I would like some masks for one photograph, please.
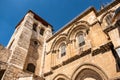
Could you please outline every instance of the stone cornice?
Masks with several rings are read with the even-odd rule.
[[[52,73],[54,72],[50,71],[46,73],[44,73],[44,77],[48,76],[49,75],[54,74]]]
[[[65,65],[74,61],[78,59],[91,53],[91,49],[87,49],[89,50],[84,51],[81,53],[70,58],[65,61],[63,61],[63,65]]]
[[[92,51],[92,56],[94,56],[100,53],[104,53],[110,50],[110,46],[112,45],[112,42],[109,42],[109,43],[102,45],[98,48]]]
[[[62,62],[63,63],[52,67],[50,68],[53,70],[55,70],[61,67],[62,66],[66,65],[76,60],[89,54],[93,54],[91,55],[94,56],[98,54],[102,53],[102,54],[110,50],[110,46],[112,45],[112,42],[109,42],[105,44],[100,46],[100,47],[94,50],[91,50],[91,48],[88,49],[79,54],[76,55]]]
[[[112,25],[110,25],[106,27],[107,28],[103,30],[108,36],[108,32],[116,28],[116,26]]]
[[[53,71],[52,70],[55,70],[59,68],[72,62],[78,59],[91,53],[93,55],[91,56],[96,56],[98,54],[102,53],[102,54],[110,50],[110,48],[112,44],[112,42],[109,42],[105,44],[100,46],[100,47],[94,50],[91,50],[91,48],[88,49],[79,54],[76,55],[64,61],[60,64],[56,65],[52,67],[51,67],[51,71],[50,71],[46,73],[44,73],[44,75],[45,77],[53,74]]]

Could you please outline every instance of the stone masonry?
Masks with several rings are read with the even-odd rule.
[[[53,34],[53,26],[40,17],[35,13],[33,11],[29,10],[23,18],[18,24],[16,27],[14,32],[7,46],[5,47],[4,48],[1,44],[0,47],[0,80],[120,80],[120,0],[114,0],[114,1],[102,8],[98,11],[93,7],[91,7],[86,10],[58,31],[57,32]]]

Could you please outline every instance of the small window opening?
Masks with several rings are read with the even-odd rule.
[[[78,43],[79,47],[83,46],[85,44],[85,40],[83,34],[79,34],[81,35],[78,35],[77,40],[78,38]]]
[[[60,47],[61,58],[62,57],[66,55],[66,46],[64,42]]]
[[[34,41],[34,45],[38,45],[38,42],[36,41]]]
[[[40,33],[42,36],[44,34],[44,30],[45,29],[41,28]]]
[[[27,66],[27,70],[33,73],[35,72],[35,65],[31,63],[30,62]]]
[[[37,24],[34,23],[33,26],[33,30],[36,31],[37,31]]]

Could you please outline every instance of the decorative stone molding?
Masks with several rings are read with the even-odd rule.
[[[44,78],[36,75],[33,75],[34,80],[46,80]]]
[[[91,53],[91,49],[89,49],[82,52],[82,53],[74,56],[70,58],[65,61],[63,61],[63,65],[69,64],[70,63],[78,59]]]
[[[110,50],[110,46],[112,45],[112,42],[110,42],[108,43],[103,45],[96,49],[92,51],[92,56],[94,56],[100,53],[104,53]]]
[[[50,68],[53,70],[54,70],[62,66],[63,65],[60,64],[56,65]]]
[[[89,49],[84,51],[80,54],[74,56],[62,62],[63,63],[52,67],[50,68],[53,70],[55,70],[62,66],[63,66],[72,62],[78,59],[91,53],[91,48]]]
[[[62,66],[66,65],[76,60],[89,54],[92,52],[92,56],[94,56],[100,53],[104,53],[110,50],[110,46],[112,45],[112,42],[110,42],[108,43],[103,45],[96,49],[92,51],[91,52],[91,48],[88,49],[84,51],[81,51],[83,52],[70,58],[62,62],[62,65],[59,65],[61,64],[51,67],[52,70],[55,70]]]
[[[55,38],[55,41],[54,39],[52,46],[51,44],[51,49],[50,50],[52,51],[56,49],[61,42],[63,42],[67,43],[68,39],[66,34],[60,34],[59,36]]]
[[[55,76],[52,80],[72,80],[65,75],[65,74],[59,74]]]
[[[106,27],[107,28],[103,30],[108,36],[108,32],[116,28],[118,26],[108,25],[110,26]]]
[[[48,76],[49,75],[54,74],[52,73],[54,72],[50,71],[46,73],[44,73],[44,77]]]
[[[106,16],[107,15],[111,13],[112,13],[116,12],[113,10],[109,10],[111,11],[108,11],[101,17],[100,22],[103,23],[103,20]]]
[[[71,80],[84,80],[84,79],[89,77],[94,78],[96,79],[94,80],[108,80],[108,78],[106,74],[105,74],[101,68],[93,64],[86,63],[81,65],[73,72],[73,74],[71,78]]]

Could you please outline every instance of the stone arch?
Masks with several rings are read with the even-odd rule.
[[[76,25],[80,24],[84,24],[90,26],[90,23],[86,21],[83,20],[75,22]]]
[[[56,48],[57,48],[59,43],[60,43],[64,41],[64,42],[67,42],[67,34],[61,34],[58,37],[55,38],[55,40],[54,40],[52,45],[50,51],[53,51],[56,50]],[[57,47],[56,46],[57,46]],[[55,47],[56,47],[56,48]]]
[[[102,16],[100,19],[100,22],[103,23],[104,18],[110,13],[114,13],[116,11],[113,10],[109,10],[111,11],[108,11],[103,15]]]
[[[80,65],[75,71],[74,71],[71,79],[74,80],[90,80],[88,79],[95,80],[108,80],[108,78],[106,74],[105,75],[104,70],[103,72],[101,68],[97,66],[92,64],[87,63],[85,64]],[[85,75],[84,76],[84,74],[85,74]]]
[[[83,31],[83,29],[86,33],[87,31],[88,33],[90,24],[88,22],[84,21],[79,21],[77,22],[69,29],[68,34],[68,38],[70,41],[73,36],[74,35],[76,35],[74,34],[80,31]]]
[[[70,80],[66,75],[62,74],[59,74],[55,76],[52,80]]]

